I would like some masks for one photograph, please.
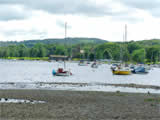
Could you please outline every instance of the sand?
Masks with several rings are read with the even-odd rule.
[[[97,92],[91,91],[93,92],[81,91],[64,91],[44,90],[0,90],[0,98],[8,98],[21,99],[47,101],[43,104],[13,103],[0,103],[0,120],[124,120],[122,119],[131,120],[160,120],[160,95],[156,94],[152,94],[148,93],[149,94],[122,93],[118,92],[114,93],[110,92]]]

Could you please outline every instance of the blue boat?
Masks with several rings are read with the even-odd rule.
[[[132,70],[132,73],[139,74],[144,74],[148,73],[148,71],[144,66],[140,66],[135,68]]]

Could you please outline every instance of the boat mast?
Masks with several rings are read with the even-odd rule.
[[[65,43],[66,43],[67,31],[67,22],[65,22]]]
[[[66,43],[67,31],[67,22],[65,22],[65,39],[64,37],[65,41],[64,47],[66,48]],[[66,63],[64,58],[64,70],[66,67]]]
[[[125,24],[125,28],[124,37],[124,55],[122,56],[124,56],[127,49],[126,43],[127,41],[127,24]],[[125,62],[127,59],[124,59]],[[127,58],[127,57],[126,56],[126,58]]]
[[[128,41],[127,40],[127,24],[125,24],[125,31],[124,42]]]

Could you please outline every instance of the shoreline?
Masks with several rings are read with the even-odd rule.
[[[55,90],[78,91],[93,91],[112,92],[121,91],[119,92],[138,93],[149,93],[147,92],[158,94],[160,93],[160,86],[152,85],[132,84],[134,83],[128,84],[120,84],[102,83],[84,83],[60,82],[34,82],[36,83],[30,82],[29,83],[23,82],[25,83],[21,82],[4,82],[0,83],[0,90],[13,90],[11,89],[18,90],[51,90]]]

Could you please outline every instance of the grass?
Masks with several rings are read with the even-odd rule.
[[[160,98],[149,98],[147,99],[143,100],[146,102],[160,102]]]
[[[4,58],[4,57],[0,59],[3,59],[16,60],[49,60],[49,58],[47,57],[6,57]]]
[[[81,59],[79,58],[74,58],[71,60],[75,61],[79,61]]]

